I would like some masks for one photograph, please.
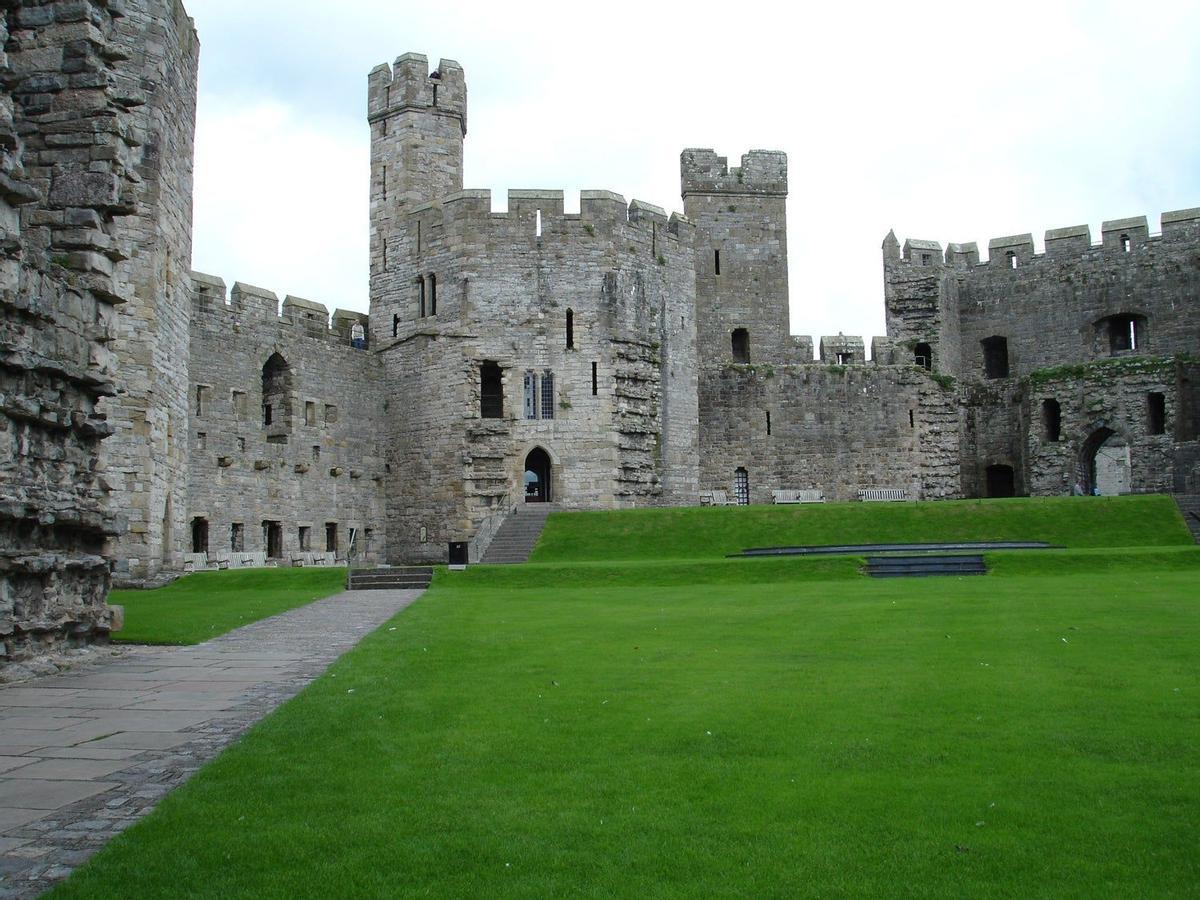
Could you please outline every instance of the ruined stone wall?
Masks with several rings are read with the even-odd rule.
[[[1088,461],[1098,436],[1110,431],[1129,447],[1133,493],[1188,491],[1195,474],[1194,464],[1200,447],[1191,417],[1196,399],[1192,388],[1196,365],[1173,357],[1131,357],[1045,371],[1029,379],[1022,399],[1025,415],[1029,491],[1034,494],[1067,494],[1077,481],[1089,482]],[[1061,411],[1061,426],[1057,440],[1050,439],[1041,410],[1045,400],[1057,400]],[[1150,394],[1163,396],[1162,432],[1157,434],[1149,406]]]
[[[382,369],[365,336],[362,348],[353,346],[354,324],[365,325],[365,316],[337,309],[330,330],[328,309],[320,304],[288,296],[281,307],[274,293],[238,283],[228,299],[221,279],[193,274],[188,433],[183,437],[192,445],[184,551],[205,550],[216,560],[234,553],[232,525],[241,525],[244,554],[267,553],[263,522],[280,522],[282,561],[289,562],[302,551],[300,528],[309,528],[309,551],[326,552],[326,526],[336,524],[334,539],[338,558],[347,555],[352,532],[358,535],[357,551],[375,562],[383,557],[382,461],[378,434],[384,417]],[[276,358],[286,363],[286,395],[264,396],[264,365]],[[207,548],[191,546],[194,520],[203,519],[207,527]],[[265,424],[264,401],[273,402],[271,424]]]
[[[98,401],[117,392],[117,368],[110,347],[123,285],[113,277],[115,262],[135,251],[123,229],[122,217],[136,210],[139,196],[134,171],[141,154],[140,134],[128,110],[138,101],[118,91],[115,68],[126,62],[114,41],[118,10],[103,0],[0,2],[0,233],[0,665],[61,645],[106,636],[113,622],[105,601],[110,578],[106,542],[121,525],[108,511],[99,443],[111,432]]]
[[[127,59],[118,64],[116,87],[122,102],[133,103],[133,122],[143,143],[136,162],[135,206],[119,219],[118,228],[136,250],[115,264],[114,275],[128,301],[120,308],[112,348],[119,358],[120,392],[102,406],[116,432],[103,448],[115,504],[128,517],[128,530],[118,538],[118,581],[137,581],[154,577],[160,569],[177,568],[184,545],[189,457],[187,421],[192,205],[192,170],[199,44],[192,21],[178,0],[124,0],[125,16],[119,20],[113,39]]]
[[[959,498],[958,470],[959,412],[956,392],[944,388],[922,370],[909,366],[811,364],[782,366],[727,366],[702,379],[699,398],[707,427],[701,465],[701,488],[724,490],[733,498],[736,468],[747,469],[751,503],[771,503],[773,490],[822,490],[827,500],[856,500],[859,488],[905,488],[917,499]]]
[[[689,502],[697,492],[696,367],[692,233],[687,221],[607,192],[584,191],[579,214],[564,214],[562,192],[511,191],[506,214],[493,213],[488,191],[464,191],[411,212],[407,227],[392,234],[387,292],[373,296],[371,320],[388,374],[388,402],[404,411],[387,419],[389,551],[395,559],[444,559],[447,541],[470,539],[487,516],[523,500],[524,459],[536,446],[546,450],[552,461],[551,500],[568,507],[587,508]],[[503,407],[499,419],[482,417],[481,365],[497,363],[503,375]],[[528,372],[537,380],[534,417],[526,410],[525,381]],[[545,374],[553,376],[552,393],[544,400]]]

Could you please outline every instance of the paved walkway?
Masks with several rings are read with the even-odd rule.
[[[347,592],[250,625],[200,645],[182,648],[139,648],[77,670],[0,689],[0,900],[35,896],[63,878],[115,835],[149,811],[163,797],[265,715],[298,692],[371,631],[420,596],[420,591],[383,590]]]

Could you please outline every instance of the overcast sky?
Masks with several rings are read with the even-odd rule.
[[[880,243],[890,227],[905,237],[986,243],[991,237],[1032,231],[1040,252],[1045,229],[1088,222],[1097,241],[1101,220],[1145,214],[1157,233],[1159,212],[1200,205],[1200,2],[1122,2],[795,4],[624,3],[408,2],[393,0],[184,0],[200,31],[202,50],[196,149],[194,269],[339,307],[367,310],[368,179],[367,72],[409,50],[461,62],[469,91],[465,187],[493,189],[493,207],[502,208],[508,188],[563,188],[569,211],[577,211],[579,189],[606,189],[679,211],[679,152],[686,147],[713,147],[733,164],[750,148],[782,149],[789,154],[790,194],[788,204],[792,332],[800,334],[883,334]]]

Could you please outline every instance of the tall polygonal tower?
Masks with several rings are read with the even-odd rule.
[[[687,149],[681,155],[681,181],[685,215],[696,225],[696,287],[699,358],[709,366],[760,361],[781,362],[791,345],[789,320],[786,228],[787,160],[784,152],[755,150],[743,155],[741,167],[729,168],[727,160],[708,149]]]
[[[372,328],[376,336],[390,334],[395,302],[401,292],[411,293],[406,278],[402,283],[396,262],[401,253],[409,211],[463,189],[463,142],[465,137],[467,100],[464,71],[456,61],[443,59],[436,70],[430,73],[426,55],[407,52],[396,59],[394,66],[380,65],[369,74],[368,119],[371,131],[371,186],[370,191]],[[419,235],[411,235],[413,250],[419,249]]]

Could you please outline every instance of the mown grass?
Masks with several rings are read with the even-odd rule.
[[[1193,542],[1179,511],[1169,496],[1018,498],[1004,500],[903,503],[839,503],[787,506],[645,509],[610,512],[557,513],[534,554],[534,562],[576,562],[586,560],[681,559],[716,558],[752,547],[846,543],[1038,540],[1074,548],[1185,545]]]
[[[112,638],[119,642],[179,645],[197,644],[242,626],[334,594],[343,589],[346,573],[344,568],[266,568],[194,573],[160,589],[143,591],[112,591],[108,602],[125,608],[125,627]]]
[[[75,874],[54,897],[590,896],[919,897],[1196,896],[1200,787],[1194,745],[1200,730],[1200,547],[1158,546],[988,554],[991,577],[882,580],[861,577],[854,558],[560,563],[439,573],[428,593],[235,745]],[[571,522],[564,516],[549,528],[548,540]]]

